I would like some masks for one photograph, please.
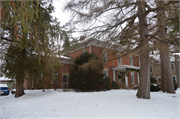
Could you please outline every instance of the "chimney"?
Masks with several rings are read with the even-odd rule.
[[[80,36],[80,37],[79,41],[83,41],[85,38],[85,36]]]

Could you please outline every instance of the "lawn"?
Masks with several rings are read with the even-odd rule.
[[[137,99],[136,96],[137,90],[122,90],[124,89],[106,91],[98,92],[74,92],[72,91],[68,92],[64,92],[59,89],[55,91],[53,90],[47,90],[43,93],[42,90],[25,90],[26,95],[18,98],[14,98],[14,95],[11,94],[7,96],[0,96],[0,119],[92,119],[119,119],[117,118],[124,119],[148,119],[146,118],[153,119],[179,119],[180,109],[180,89],[177,89],[176,94],[170,94],[159,92],[151,92],[151,99],[147,100],[148,99]]]

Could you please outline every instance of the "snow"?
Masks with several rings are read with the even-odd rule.
[[[7,84],[0,84],[0,87],[8,87]]]
[[[14,98],[14,95],[11,94],[7,96],[0,96],[0,119],[179,119],[180,105],[179,101],[180,95],[180,89],[178,88],[175,94],[171,94],[159,92],[151,92],[151,99],[138,99],[136,96],[137,90],[124,90],[124,89],[96,92],[65,92],[59,89],[57,91],[51,90],[47,90],[43,93],[42,90],[25,90],[25,95],[18,98]]]
[[[11,81],[12,79],[4,77],[0,77],[0,81]]]

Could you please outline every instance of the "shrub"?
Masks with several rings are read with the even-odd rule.
[[[152,92],[156,92],[160,90],[159,85],[151,84],[150,87],[150,91]]]
[[[111,80],[109,76],[107,77],[105,77],[103,81],[104,81],[103,85],[103,89],[106,90],[110,90],[110,80]]]
[[[72,66],[71,71],[69,77],[69,83],[70,87],[76,90],[77,91],[84,91],[82,92],[89,91],[98,91],[102,90],[104,89],[102,88],[107,86],[106,80],[105,83],[103,77],[102,71],[103,73],[103,65],[102,60],[99,59],[96,55],[92,53],[87,53],[82,54],[74,61],[74,65]]]
[[[150,83],[153,84],[157,83],[158,82],[154,77],[150,76]]]
[[[111,89],[119,89],[119,85],[114,81],[112,81],[111,85]]]
[[[177,90],[177,86],[178,88],[176,81],[174,84],[174,89]]]

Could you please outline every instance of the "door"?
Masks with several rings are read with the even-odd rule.
[[[124,88],[124,79],[123,74],[125,73],[121,72],[117,72],[118,81],[121,85],[121,88]]]
[[[68,75],[63,75],[63,88],[67,88],[68,86]]]

